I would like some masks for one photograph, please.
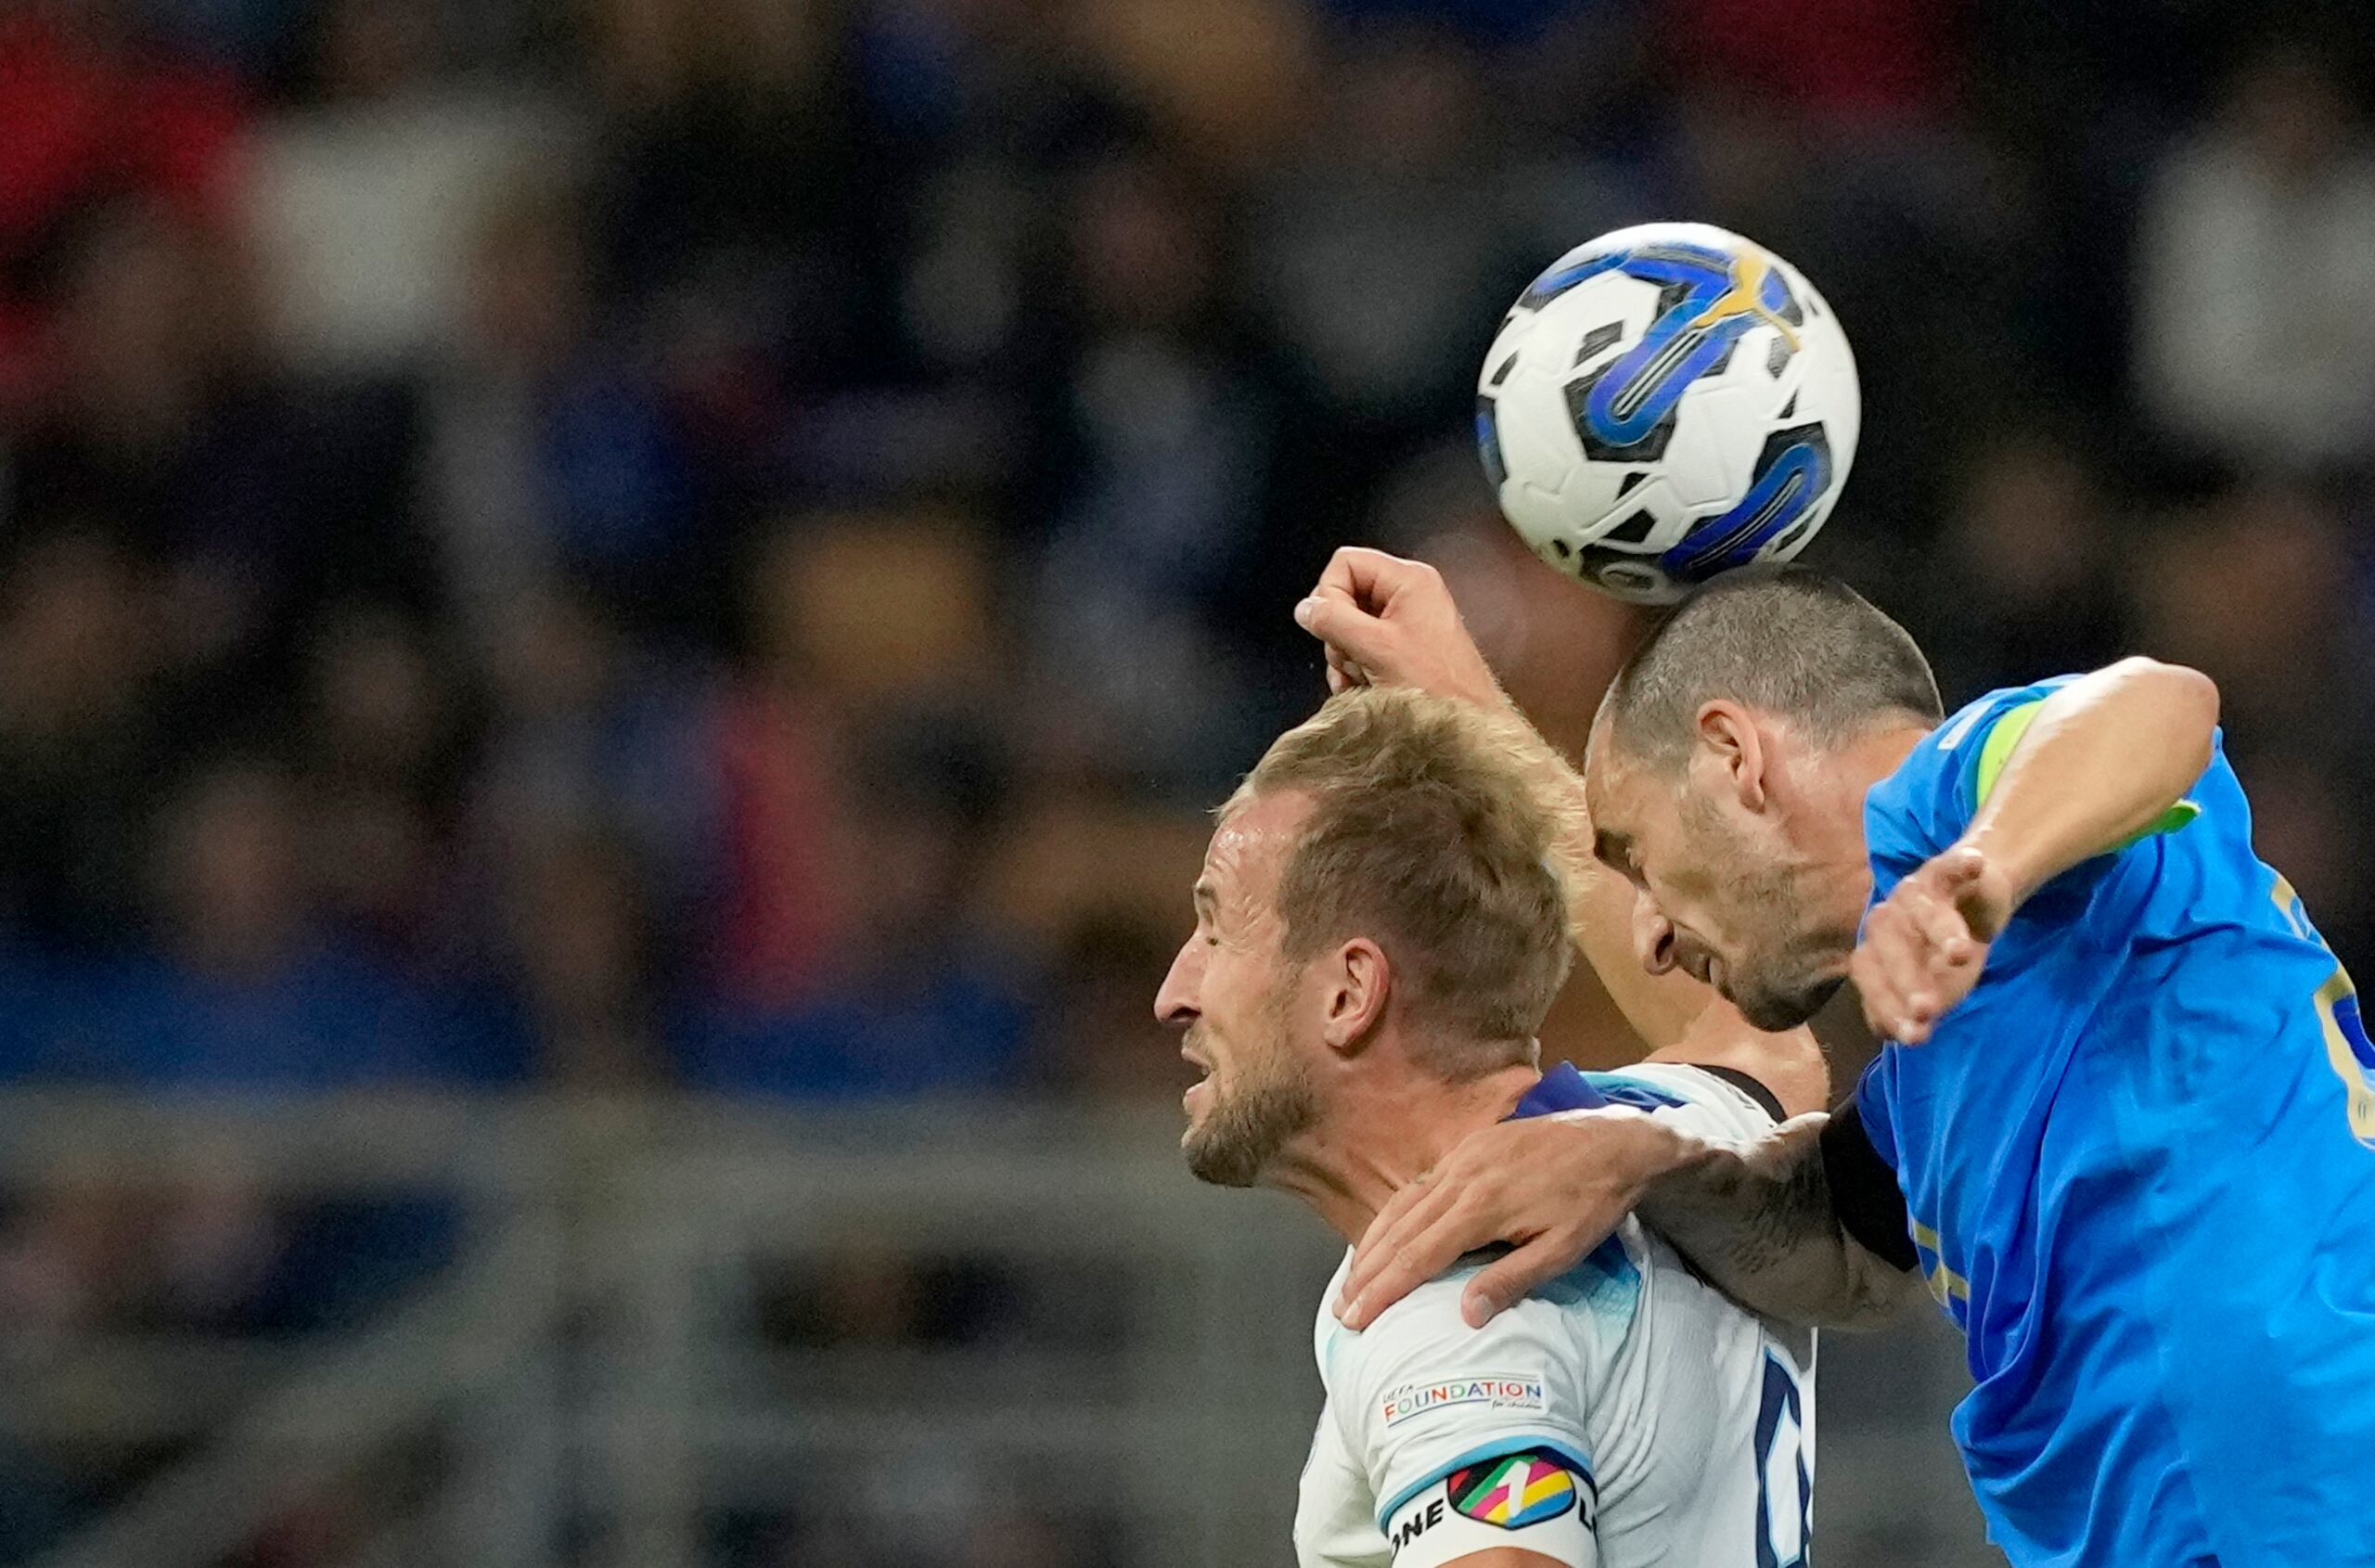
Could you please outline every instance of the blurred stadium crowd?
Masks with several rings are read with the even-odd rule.
[[[1203,834],[1199,814],[1323,688],[1288,610],[1337,542],[1381,543],[1442,563],[1515,692],[1571,747],[1637,622],[1525,559],[1495,517],[1465,438],[1476,357],[1509,298],[1554,254],[1624,222],[1692,216],[1769,242],[1821,285],[1857,346],[1868,420],[1845,505],[1811,554],[1911,623],[1937,659],[1949,698],[2141,648],[2215,675],[2261,836],[2347,960],[2375,928],[2364,858],[2375,672],[2367,481],[2375,465],[2375,163],[2362,90],[2366,30],[2188,4],[1786,0],[18,0],[0,32],[0,1077],[19,1083],[298,1095],[380,1086],[698,1091],[802,1101],[969,1095],[1167,1099],[1182,1076],[1148,1014]],[[264,1268],[201,1196],[193,1214],[17,1204],[0,1233],[0,1321],[119,1317],[302,1326],[347,1309],[404,1251],[347,1242]],[[1604,1060],[1625,1051],[1604,1004],[1579,993],[1555,1045]]]

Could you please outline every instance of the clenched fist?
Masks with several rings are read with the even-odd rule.
[[[1335,553],[1312,594],[1295,607],[1296,622],[1325,643],[1330,691],[1368,684],[1406,687],[1496,707],[1503,702],[1498,686],[1461,620],[1447,586],[1434,567],[1369,548],[1343,547]]]

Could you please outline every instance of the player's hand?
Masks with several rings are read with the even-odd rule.
[[[1851,959],[1850,976],[1861,996],[1866,1019],[1876,1035],[1909,1046],[1926,1043],[1938,1021],[1969,995],[1980,977],[1989,945],[2011,915],[2014,900],[2009,875],[1978,849],[1960,844],[1930,860],[1906,878],[1867,917],[1863,936]]]
[[[1617,1228],[1651,1181],[1690,1155],[1692,1141],[1643,1112],[1622,1109],[1574,1112],[1502,1123],[1469,1135],[1428,1174],[1405,1188],[1379,1213],[1359,1243],[1334,1310],[1348,1328],[1364,1329],[1410,1291],[1441,1274],[1463,1254],[1497,1241],[1515,1248],[1471,1278],[1462,1296],[1463,1317],[1479,1328],[1534,1287],[1570,1269]]]
[[[1313,593],[1295,607],[1295,621],[1325,643],[1330,691],[1368,684],[1404,686],[1491,706],[1503,700],[1496,682],[1462,622],[1448,588],[1433,566],[1372,549],[1348,546],[1336,551]]]

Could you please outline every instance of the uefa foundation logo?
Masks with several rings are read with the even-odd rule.
[[[1481,1406],[1496,1409],[1542,1413],[1547,1407],[1543,1381],[1539,1376],[1506,1373],[1461,1376],[1402,1385],[1385,1395],[1380,1404],[1380,1414],[1386,1427],[1435,1409],[1464,1406]]]

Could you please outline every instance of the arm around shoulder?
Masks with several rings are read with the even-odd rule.
[[[1811,1327],[1857,1329],[1881,1326],[1923,1292],[1892,1180],[1884,1195],[1859,1194],[1894,1212],[1894,1217],[1852,1225],[1832,1188],[1832,1170],[1861,1173],[1845,1178],[1868,1187],[1886,1179],[1886,1168],[1864,1144],[1868,1163],[1846,1158],[1825,1143],[1862,1137],[1851,1125],[1833,1131],[1831,1117],[1800,1116],[1747,1146],[1707,1148],[1651,1184],[1638,1212],[1705,1276],[1741,1305],[1766,1317]]]

